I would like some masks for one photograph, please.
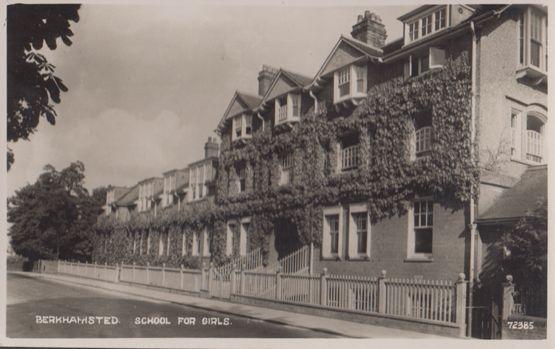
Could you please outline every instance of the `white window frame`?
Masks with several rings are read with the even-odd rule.
[[[348,253],[349,259],[364,259],[370,257],[371,245],[371,226],[370,215],[367,203],[353,203],[349,205],[349,221],[348,244]],[[358,231],[356,222],[355,217],[361,214],[366,214],[366,245],[364,248],[364,252],[358,252]]]
[[[163,256],[166,249],[166,247],[165,245],[167,241],[166,232],[160,232],[159,235],[159,245],[158,254],[159,256]]]
[[[187,236],[185,231],[182,231],[181,237],[182,235],[182,241],[181,256],[186,256],[187,254],[187,245],[186,238]]]
[[[240,220],[240,226],[239,247],[239,255],[242,256],[246,256],[247,254],[247,246],[248,232],[246,226],[250,225],[251,223],[251,218],[249,217],[245,217]]]
[[[230,257],[233,253],[233,231],[231,227],[232,225],[236,225],[239,223],[238,222],[234,220],[232,221],[228,221],[226,224],[226,246],[225,255]]]
[[[511,155],[511,159],[516,160],[521,160],[522,156],[522,118],[523,114],[521,110],[511,107],[509,117],[509,125],[511,133],[511,150],[510,148]]]
[[[150,254],[151,240],[151,236],[150,231],[147,230],[146,232],[147,238],[147,243],[146,254],[148,255]]]
[[[359,64],[353,63],[334,71],[333,88],[333,95],[334,103],[338,103],[353,98],[361,98],[367,95],[368,84],[367,67],[366,63]],[[349,84],[349,89],[347,94],[340,96],[340,86]],[[357,91],[358,81],[361,76],[363,80],[362,87],[363,91]],[[348,81],[344,80],[348,77]]]
[[[133,254],[136,254],[137,246],[136,232],[133,232]]]
[[[415,227],[414,220],[415,220],[414,213],[414,206],[415,202],[432,202],[432,223],[434,223],[436,219],[435,210],[436,205],[432,197],[419,197],[414,199],[409,208],[407,216],[408,220],[407,245],[407,259],[412,260],[431,260],[433,257],[434,243],[434,231],[433,224],[430,226],[423,226]],[[415,230],[419,228],[426,229],[432,229],[432,253],[416,253],[415,250],[416,246],[415,244],[416,234]],[[426,216],[426,222],[428,219],[427,214]]]
[[[210,231],[206,226],[203,230],[203,254],[202,252],[203,257],[208,257],[211,255],[210,250]]]
[[[294,167],[294,153],[292,152],[287,152],[286,154],[282,154],[279,156],[280,164],[280,178],[279,185],[287,185],[291,183],[291,173]]]
[[[415,158],[422,158],[430,155],[431,150],[432,152],[433,145],[432,141],[433,137],[433,130],[432,126],[423,126],[425,127],[415,128],[414,145],[414,150]]]
[[[340,171],[348,171],[356,169],[360,167],[362,161],[361,156],[360,142],[346,147],[340,146],[340,160],[338,165],[340,166]]]
[[[450,10],[451,5],[445,4],[447,5],[439,5],[429,10],[418,15],[418,17],[414,17],[405,21],[404,27],[405,45],[422,39],[427,37],[448,27],[449,26]],[[436,21],[438,14],[442,16],[443,20],[443,26],[441,26],[441,22]],[[429,20],[429,31],[425,29],[425,25]],[[436,27],[436,23],[440,23],[439,28]]]
[[[233,116],[232,121],[232,141],[243,139],[247,139],[252,137],[252,114],[242,113]],[[250,132],[246,132],[250,129]]]
[[[197,231],[193,232],[192,248],[191,255],[194,256],[199,256],[199,246],[200,242],[199,233],[200,232]]]
[[[323,225],[322,248],[322,258],[327,259],[338,258],[343,259],[344,255],[343,246],[343,226],[344,228],[343,219],[343,209],[340,205],[336,207],[328,207],[323,210]],[[331,253],[331,241],[330,228],[328,224],[327,216],[338,216],[338,253]]]
[[[547,55],[548,51],[547,42],[547,34],[548,30],[547,21],[547,15],[541,11],[530,6],[528,6],[519,16],[516,27],[517,53],[517,58],[518,70],[519,70],[525,67],[546,74],[547,72]],[[535,41],[540,46],[539,59],[539,66],[532,64],[532,41]],[[532,17],[539,14],[539,24],[538,28],[539,40],[533,40],[532,35],[535,31],[532,25]],[[523,52],[523,56],[521,61],[520,54],[521,48]]]
[[[300,92],[292,92],[276,97],[274,101],[274,124],[277,125],[282,123],[291,122],[295,122],[299,121],[302,113],[302,96]],[[296,104],[298,113],[296,116],[294,112]]]

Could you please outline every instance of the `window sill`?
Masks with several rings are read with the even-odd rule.
[[[409,263],[428,263],[433,262],[433,257],[422,257],[412,256],[404,259],[404,262]]]
[[[363,98],[367,97],[367,93],[354,93],[356,94],[351,94],[341,97],[340,97],[336,100],[334,100],[334,104],[337,104],[354,99]]]
[[[332,255],[330,256],[323,256],[322,255],[321,260],[328,261],[341,261],[343,260],[340,256],[336,255]]]
[[[528,160],[525,160],[514,158],[509,159],[513,162],[530,166],[537,166],[544,165],[545,163],[544,161],[540,162],[536,162]]]
[[[353,261],[373,261],[369,255],[365,254],[359,254],[361,255],[351,256],[348,259],[348,260]]]

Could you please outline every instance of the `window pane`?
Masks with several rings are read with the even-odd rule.
[[[424,229],[415,229],[415,253],[427,253],[432,254],[432,244],[433,236],[431,227]]]
[[[531,64],[537,67],[540,67],[540,60],[541,52],[542,46],[541,48],[541,43],[537,42],[538,41],[531,40],[530,45],[530,52]]]
[[[329,215],[331,216],[326,216],[326,218],[328,225],[330,237],[330,252],[333,253],[338,253],[339,231],[339,219],[338,215]]]
[[[367,243],[367,213],[358,213],[353,215],[356,227],[357,239],[357,253],[366,253]]]

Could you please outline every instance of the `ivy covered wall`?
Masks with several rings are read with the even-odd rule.
[[[477,195],[479,174],[477,160],[470,157],[474,145],[471,140],[471,75],[468,55],[464,51],[454,58],[449,59],[444,67],[407,80],[396,78],[370,88],[367,98],[355,107],[336,112],[332,109],[317,114],[311,109],[293,129],[283,124],[256,134],[247,143],[231,144],[228,137],[222,138],[222,150],[219,158],[215,201],[207,200],[178,212],[173,208],[162,211],[155,217],[151,215],[134,215],[129,222],[101,221],[97,227],[97,231],[112,237],[111,249],[104,253],[99,249],[94,258],[100,261],[130,261],[174,264],[195,262],[181,258],[181,232],[201,231],[207,225],[212,231],[212,259],[216,264],[225,263],[226,221],[244,217],[251,217],[249,244],[252,248],[261,247],[267,258],[271,238],[278,220],[284,217],[296,226],[299,241],[306,244],[312,241],[318,246],[321,242],[323,207],[342,203],[367,201],[373,223],[387,217],[404,214],[411,199],[420,194],[433,195],[438,202],[455,210],[462,209],[470,200],[472,194]],[[149,256],[130,256],[127,249],[130,244],[126,233],[149,230],[153,234],[167,229],[172,235],[172,254],[163,260],[157,256],[157,246]],[[424,113],[430,116],[432,129],[432,150],[429,156],[415,161],[410,158],[410,141],[416,117]],[[334,171],[338,166],[338,145],[346,135],[359,138],[361,165],[355,170],[344,173]],[[279,154],[293,153],[294,163],[291,185],[279,186]],[[237,166],[245,166],[246,191],[239,193],[237,183]],[[151,236],[152,241],[157,242],[157,237]]]

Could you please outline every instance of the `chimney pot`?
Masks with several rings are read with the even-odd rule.
[[[386,29],[379,16],[375,14],[368,10],[364,11],[364,17],[361,19],[362,16],[358,15],[359,21],[354,25],[353,25],[351,34],[354,39],[364,42],[368,44],[377,48],[381,48],[385,45],[385,41],[387,37]]]
[[[261,96],[265,95],[269,88],[274,78],[278,71],[279,70],[275,68],[267,65],[263,65],[261,71],[259,72],[258,79],[259,82],[258,95]]]
[[[219,155],[219,144],[217,143],[215,138],[209,137],[206,143],[204,148],[205,150],[205,158],[216,157]]]

